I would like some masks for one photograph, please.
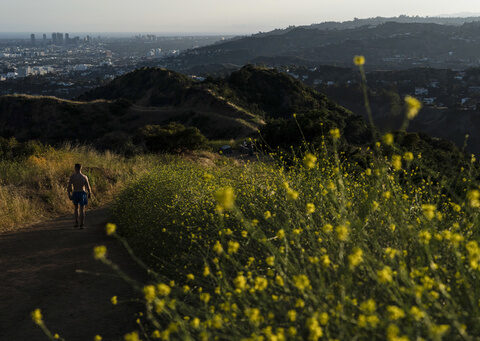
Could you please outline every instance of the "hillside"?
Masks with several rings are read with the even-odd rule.
[[[247,66],[225,78],[212,79],[202,82],[196,82],[178,73],[164,69],[153,68],[137,70],[116,79],[107,85],[88,92],[75,101],[62,100],[52,97],[42,97],[18,95],[0,97],[0,136],[13,136],[21,140],[37,139],[43,142],[54,144],[68,141],[72,142],[93,144],[100,147],[112,148],[135,137],[139,129],[148,125],[161,125],[173,122],[197,128],[209,139],[226,139],[252,136],[267,119],[290,116],[295,112],[331,112],[335,115],[356,117],[321,94],[290,77],[275,70]]]
[[[297,58],[303,65],[316,64],[351,65],[351,56],[359,54],[365,55],[369,61],[369,67],[405,68],[415,66],[448,67],[465,68],[476,64],[480,43],[478,39],[480,31],[480,24],[476,22],[465,23],[461,26],[443,25],[436,23],[420,23],[380,22],[374,25],[366,24],[358,27],[342,26],[338,29],[325,29],[315,25],[308,27],[294,27],[269,34],[254,35],[188,51],[177,58],[173,58],[167,62],[180,68],[186,69],[196,65],[229,63],[241,65],[252,62],[258,57],[283,58]]]

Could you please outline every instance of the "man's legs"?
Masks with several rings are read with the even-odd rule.
[[[84,205],[80,205],[80,227],[83,227],[84,226],[85,214],[85,207]]]
[[[74,213],[75,219],[75,227],[78,227],[78,215],[79,217],[78,206],[80,205],[76,204],[75,205]]]

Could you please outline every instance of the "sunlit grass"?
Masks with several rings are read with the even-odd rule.
[[[73,172],[73,165],[78,162],[84,165],[84,171],[90,178],[95,195],[90,206],[97,207],[111,201],[114,195],[127,183],[144,173],[153,166],[158,158],[151,156],[139,156],[129,159],[107,152],[101,153],[86,147],[74,147],[66,146],[58,149],[48,148],[37,154],[13,160],[0,160],[0,231],[12,230],[20,226],[71,212],[72,205],[66,193],[66,187],[69,177]]]

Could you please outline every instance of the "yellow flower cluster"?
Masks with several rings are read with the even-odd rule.
[[[363,66],[365,63],[365,57],[360,55],[356,55],[356,57],[355,55],[353,61],[356,66]]]
[[[405,101],[407,109],[407,118],[410,120],[414,119],[422,108],[422,103],[417,99],[411,96],[405,96]]]

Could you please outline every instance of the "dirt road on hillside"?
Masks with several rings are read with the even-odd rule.
[[[37,307],[42,310],[46,324],[53,332],[57,332],[68,341],[91,341],[97,333],[105,340],[122,340],[125,333],[136,329],[135,314],[143,308],[137,303],[130,303],[113,306],[110,302],[110,298],[115,295],[121,300],[135,297],[133,289],[117,277],[111,277],[112,270],[92,258],[92,248],[100,243],[108,247],[108,257],[134,278],[145,280],[146,276],[133,262],[122,247],[116,240],[105,235],[104,228],[109,216],[107,209],[100,209],[87,213],[87,230],[74,229],[71,218],[67,217],[34,226],[16,233],[0,234],[0,341],[46,340],[41,331],[30,319],[30,312]],[[80,273],[75,270],[106,273],[102,276]]]

